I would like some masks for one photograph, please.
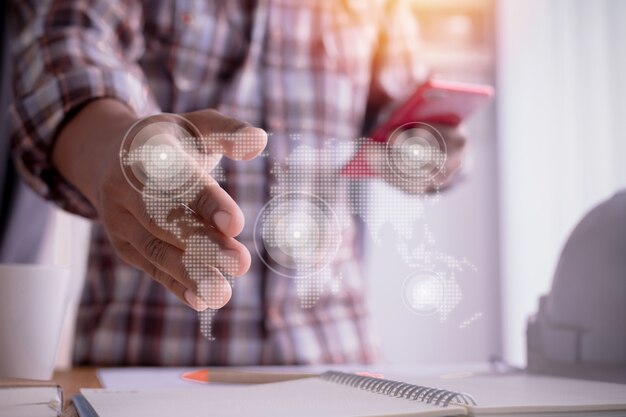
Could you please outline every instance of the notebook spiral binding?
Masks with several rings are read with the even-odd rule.
[[[477,405],[471,395],[464,393],[411,384],[402,382],[360,375],[334,371],[328,371],[321,375],[321,379],[331,382],[337,383],[388,396],[422,402],[445,407],[451,404],[466,405]]]

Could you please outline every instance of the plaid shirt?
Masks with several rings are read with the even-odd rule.
[[[349,145],[361,135],[366,120],[374,120],[385,106],[404,97],[425,76],[418,55],[417,23],[407,0],[169,0],[155,1],[77,0],[19,1],[14,4],[16,35],[13,42],[16,101],[11,109],[14,151],[18,168],[35,191],[67,210],[95,219],[96,211],[77,190],[60,176],[51,163],[50,154],[58,128],[91,99],[110,96],[130,105],[141,117],[163,111],[178,113],[211,107],[271,132],[265,157],[246,163],[223,162],[223,187],[235,198],[249,221],[239,239],[253,252],[253,221],[276,187],[285,192],[285,186],[276,182],[276,167],[283,167],[297,146],[323,147],[331,138]],[[213,342],[200,333],[198,315],[149,277],[118,259],[100,226],[95,228],[90,253],[89,267],[77,324],[75,362],[79,364],[122,365],[228,365],[330,363],[372,360],[374,351],[368,334],[363,275],[359,260],[359,229],[350,219],[341,248],[329,267],[333,276],[343,278],[333,290],[323,290],[313,308],[303,308],[297,296],[297,281],[279,276],[254,256],[250,272],[236,280],[232,300],[213,317]],[[332,189],[334,209],[351,214],[346,183],[321,188],[315,175],[303,181],[303,189],[320,194]]]

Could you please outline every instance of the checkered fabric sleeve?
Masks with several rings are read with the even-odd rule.
[[[55,139],[63,125],[86,104],[92,100],[105,97],[117,99],[129,106],[140,116],[159,111],[147,87],[142,71],[136,62],[143,49],[141,5],[134,1],[96,0],[51,0],[47,1],[21,0],[12,2],[11,9],[14,31],[12,46],[15,100],[10,110],[11,135],[16,164],[24,179],[37,193],[55,202],[64,209],[91,218],[97,217],[95,211],[88,201],[60,175],[51,162],[51,153]]]

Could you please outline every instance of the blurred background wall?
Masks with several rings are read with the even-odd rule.
[[[498,86],[499,157],[501,236],[502,329],[504,354],[512,363],[525,364],[525,324],[527,316],[536,310],[538,296],[548,291],[560,252],[566,238],[583,215],[592,207],[626,186],[626,138],[623,127],[626,114],[626,48],[623,43],[626,38],[626,2],[615,0],[535,0],[531,2],[512,0],[501,0],[497,2]]]

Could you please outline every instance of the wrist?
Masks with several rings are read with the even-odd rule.
[[[52,161],[55,167],[66,180],[77,188],[93,205],[97,206],[98,195],[106,175],[115,164],[119,164],[119,155],[120,145],[126,132],[137,119],[133,111],[123,103],[114,99],[98,99],[89,103],[84,107],[63,127],[58,136],[52,151]]]

